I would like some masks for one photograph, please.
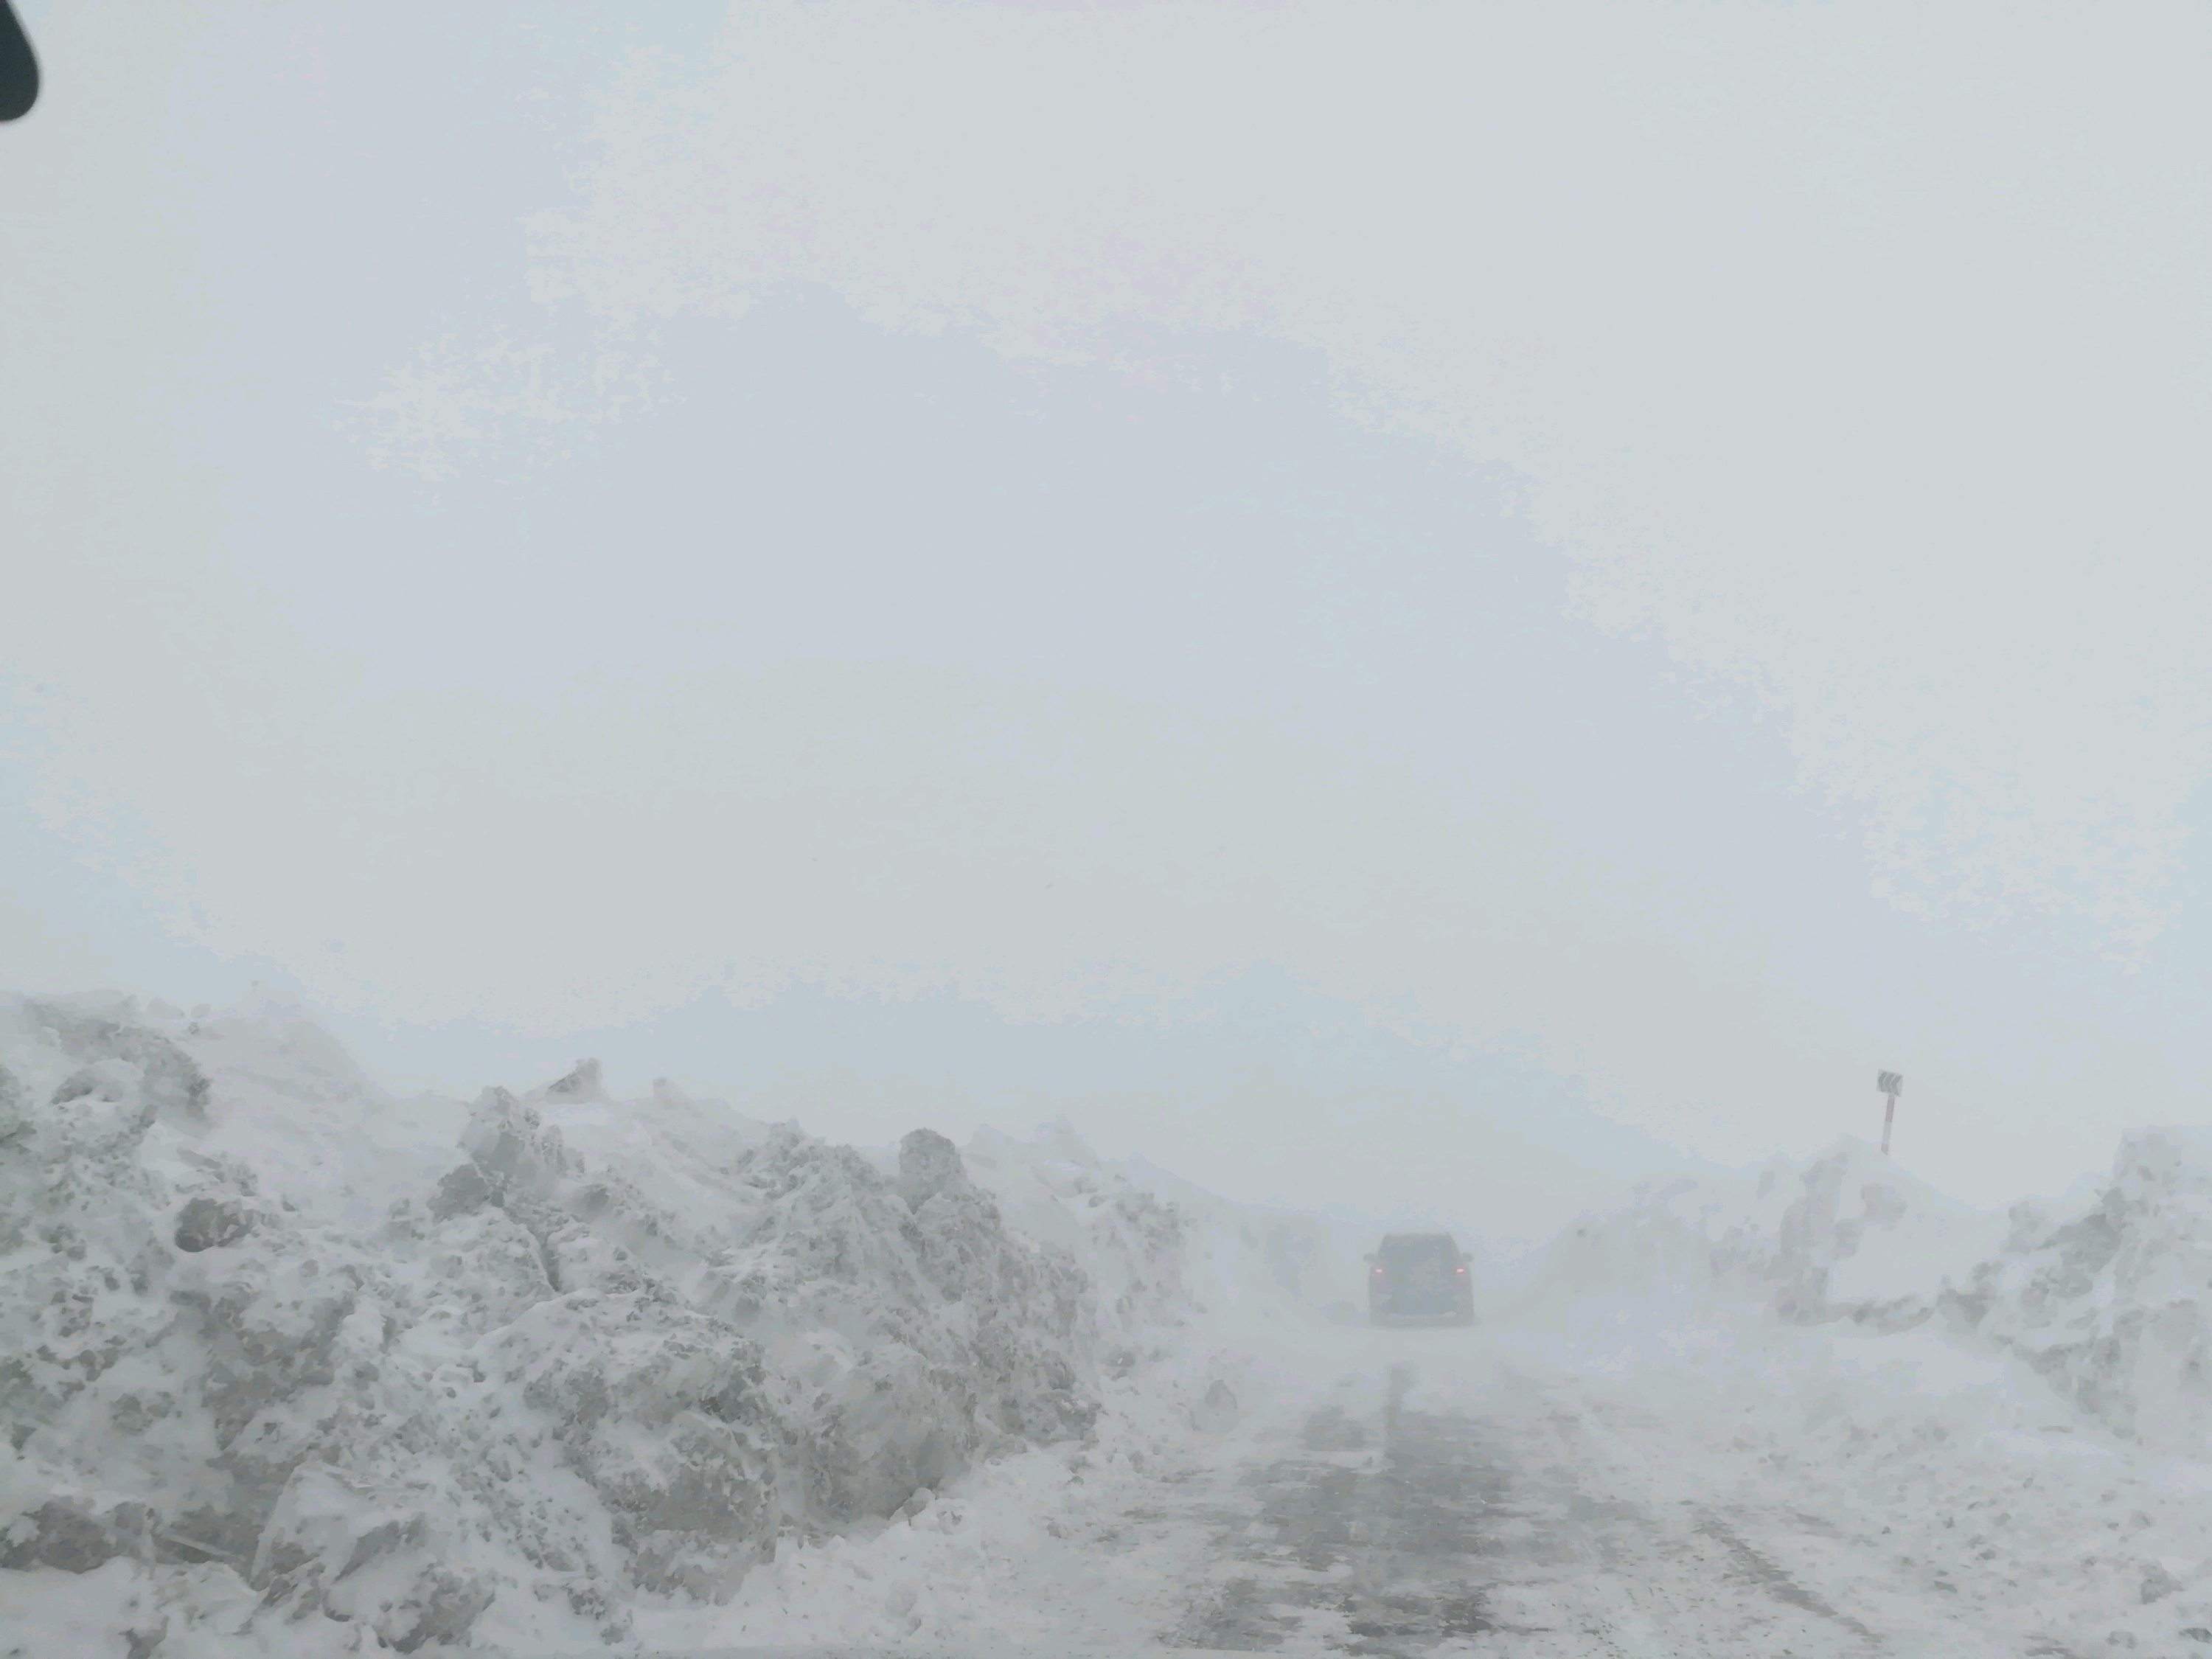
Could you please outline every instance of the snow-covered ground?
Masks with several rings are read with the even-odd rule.
[[[1081,1437],[1099,1412],[1098,1377],[1123,1360],[1127,1326],[1073,1257],[1006,1225],[942,1137],[909,1134],[890,1168],[784,1126],[750,1125],[664,1089],[645,1102],[611,1102],[590,1064],[523,1098],[490,1088],[472,1105],[385,1098],[298,1009],[264,998],[219,1014],[150,1022],[131,1008],[34,1001],[5,1010],[0,1050],[11,1130],[0,1158],[0,1405],[10,1428],[0,1460],[0,1565],[10,1570],[4,1630],[38,1627],[32,1604],[137,1586],[116,1640],[162,1653],[412,1650],[464,1639],[568,1650],[623,1639],[641,1607],[728,1597],[783,1540],[872,1523],[994,1455]],[[1125,1206],[1134,1243],[1173,1250],[1173,1236],[1147,1237],[1146,1197]]]
[[[1181,1648],[1386,1653],[2181,1653],[2212,1648],[2212,1389],[2203,1346],[2212,1284],[2212,1136],[2179,1129],[2130,1135],[2103,1188],[2072,1208],[1981,1215],[1950,1203],[1859,1142],[1724,1180],[1656,1180],[1567,1226],[1474,1330],[1371,1331],[1349,1320],[1362,1275],[1355,1228],[1229,1203],[1147,1164],[1102,1162],[1066,1124],[953,1145],[920,1129],[896,1149],[836,1148],[659,1085],[646,1099],[611,1099],[596,1068],[470,1103],[388,1097],[296,1006],[263,996],[200,1018],[92,999],[0,1004],[0,1653],[147,1658],[465,1650],[521,1655],[827,1645],[981,1652]]]

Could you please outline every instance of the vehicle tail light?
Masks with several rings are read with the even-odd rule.
[[[1467,1273],[1467,1268],[1462,1265],[1456,1269],[1458,1274],[1463,1276]]]

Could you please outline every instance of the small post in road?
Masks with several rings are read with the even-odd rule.
[[[1885,1158],[1888,1155],[1897,1097],[1901,1093],[1902,1079],[1900,1073],[1881,1070],[1878,1074],[1877,1089],[1887,1097],[1881,1149],[1881,1153]]]

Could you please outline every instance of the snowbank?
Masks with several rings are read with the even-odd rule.
[[[1952,1201],[1906,1174],[1863,1142],[1847,1137],[1801,1167],[1778,1158],[1753,1176],[1655,1182],[1638,1188],[1623,1206],[1578,1219],[1550,1245],[1514,1314],[1541,1322],[1590,1299],[1631,1299],[1683,1313],[1719,1303],[1757,1306],[1789,1324],[1817,1324],[1842,1319],[1877,1332],[1911,1329],[1933,1318],[1948,1279],[1965,1280],[2003,1236],[2003,1222]]]
[[[1116,1366],[1126,1370],[1131,1346],[1156,1330],[1180,1326],[1197,1308],[1187,1277],[1191,1236],[1188,1214],[1103,1163],[1063,1121],[1043,1127],[1026,1143],[988,1127],[974,1135],[962,1157],[968,1176],[992,1195],[1008,1221],[1032,1237],[1060,1248],[1081,1262],[1098,1287],[1102,1315],[1117,1342]]]
[[[2008,1236],[1993,1258],[1977,1266],[1944,1300],[1954,1324],[2020,1356],[2085,1415],[2148,1446],[2198,1457],[2212,1451],[2212,1131],[2197,1127],[2137,1130],[2123,1139],[2108,1186],[2083,1212],[2061,1220],[2031,1205],[2014,1206]]]
[[[1862,1144],[1846,1140],[1800,1165],[1779,1162],[1740,1180],[1654,1182],[1613,1212],[1583,1218],[1549,1248],[1532,1292],[1500,1342],[1533,1364],[1552,1364],[1613,1399],[1623,1460],[1647,1466],[1653,1494],[1785,1519],[1768,1538],[1777,1550],[1799,1549],[1808,1575],[1837,1571],[1844,1544],[1883,1562],[1896,1582],[1955,1605],[1982,1630],[2027,1652],[2185,1651],[2212,1636],[2212,1530],[2203,1500],[2212,1486],[2198,1334],[2212,1280],[2212,1138],[2198,1131],[2148,1130],[2128,1136],[2098,1200],[2063,1218],[2025,1204],[2006,1217],[1975,1214],[1931,1193]]]
[[[463,1638],[562,1651],[623,1636],[640,1607],[726,1598],[788,1541],[919,1509],[985,1455],[1089,1437],[1101,1407],[1099,1363],[1182,1305],[1176,1212],[1143,1193],[1073,1206],[1089,1259],[1110,1269],[1103,1325],[1098,1289],[1070,1253],[1010,1226],[949,1141],[922,1130],[906,1138],[895,1173],[787,1127],[750,1125],[662,1085],[648,1101],[612,1101],[592,1064],[526,1097],[489,1088],[473,1105],[386,1098],[296,1006],[260,996],[218,1015],[155,1021],[131,1005],[0,1004],[0,1554],[7,1615],[27,1631],[80,1616],[96,1574],[119,1651],[165,1629],[161,1654],[419,1650]]]
[[[1685,1328],[1748,1311],[1787,1327],[1845,1326],[1862,1334],[1926,1331],[1969,1355],[2015,1357],[2089,1423],[2157,1450],[2202,1458],[2212,1452],[2212,1130],[2169,1127],[2139,1130],[2124,1138],[2107,1185],[2078,1212],[2055,1216],[2037,1204],[2019,1204],[2005,1217],[1978,1213],[1941,1197],[1856,1140],[1845,1139],[1801,1167],[1779,1159],[1754,1176],[1652,1184],[1612,1212],[1583,1217],[1552,1244],[1515,1318],[1530,1329],[1581,1334],[1601,1343],[1628,1331]]]
[[[974,1179],[992,1192],[1010,1222],[1031,1236],[1068,1249],[1099,1286],[1103,1316],[1114,1341],[1109,1361],[1118,1373],[1142,1358],[1156,1364],[1173,1353],[1218,1377],[1237,1353],[1267,1346],[1280,1331],[1320,1321],[1364,1321],[1364,1271],[1358,1252],[1382,1230],[1359,1230],[1310,1216],[1243,1205],[1206,1191],[1139,1158],[1116,1164],[1100,1158],[1064,1120],[1042,1126],[1024,1142],[988,1127],[973,1137],[963,1156]]]

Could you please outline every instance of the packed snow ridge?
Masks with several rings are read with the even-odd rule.
[[[1859,1140],[1848,1137],[1800,1169],[1778,1159],[1750,1182],[1679,1181],[1641,1189],[1620,1209],[1576,1223],[1550,1247],[1521,1311],[1574,1305],[1587,1316],[1618,1314],[1622,1299],[1677,1314],[1721,1304],[1754,1307],[1784,1324],[1891,1334],[1929,1328],[1966,1351],[2018,1356],[2088,1421],[2162,1452],[2203,1455],[2212,1440],[2212,1130],[2161,1127],[2125,1135],[2105,1190],[2084,1212],[2061,1218],[2036,1203],[2016,1204],[2003,1218],[1978,1214],[1942,1197]]]
[[[1060,1218],[1112,1285],[1109,1300],[1069,1249],[1010,1228],[948,1140],[923,1128],[905,1137],[892,1172],[858,1152],[698,1106],[665,1085],[648,1103],[610,1102],[592,1063],[526,1097],[490,1087],[441,1135],[438,1104],[381,1099],[325,1034],[281,1002],[157,1029],[129,1008],[30,1000],[6,1007],[0,1088],[0,1412],[10,1431],[0,1474],[0,1567],[91,1571],[112,1558],[223,1567],[251,1589],[261,1621],[333,1620],[403,1652],[463,1638],[497,1597],[549,1616],[502,1621],[558,1647],[620,1637],[637,1593],[723,1598],[778,1541],[901,1510],[994,1450],[1083,1436],[1099,1411],[1098,1377],[1135,1364],[1149,1330],[1179,1319],[1184,1298],[1179,1212],[1124,1180]]]

